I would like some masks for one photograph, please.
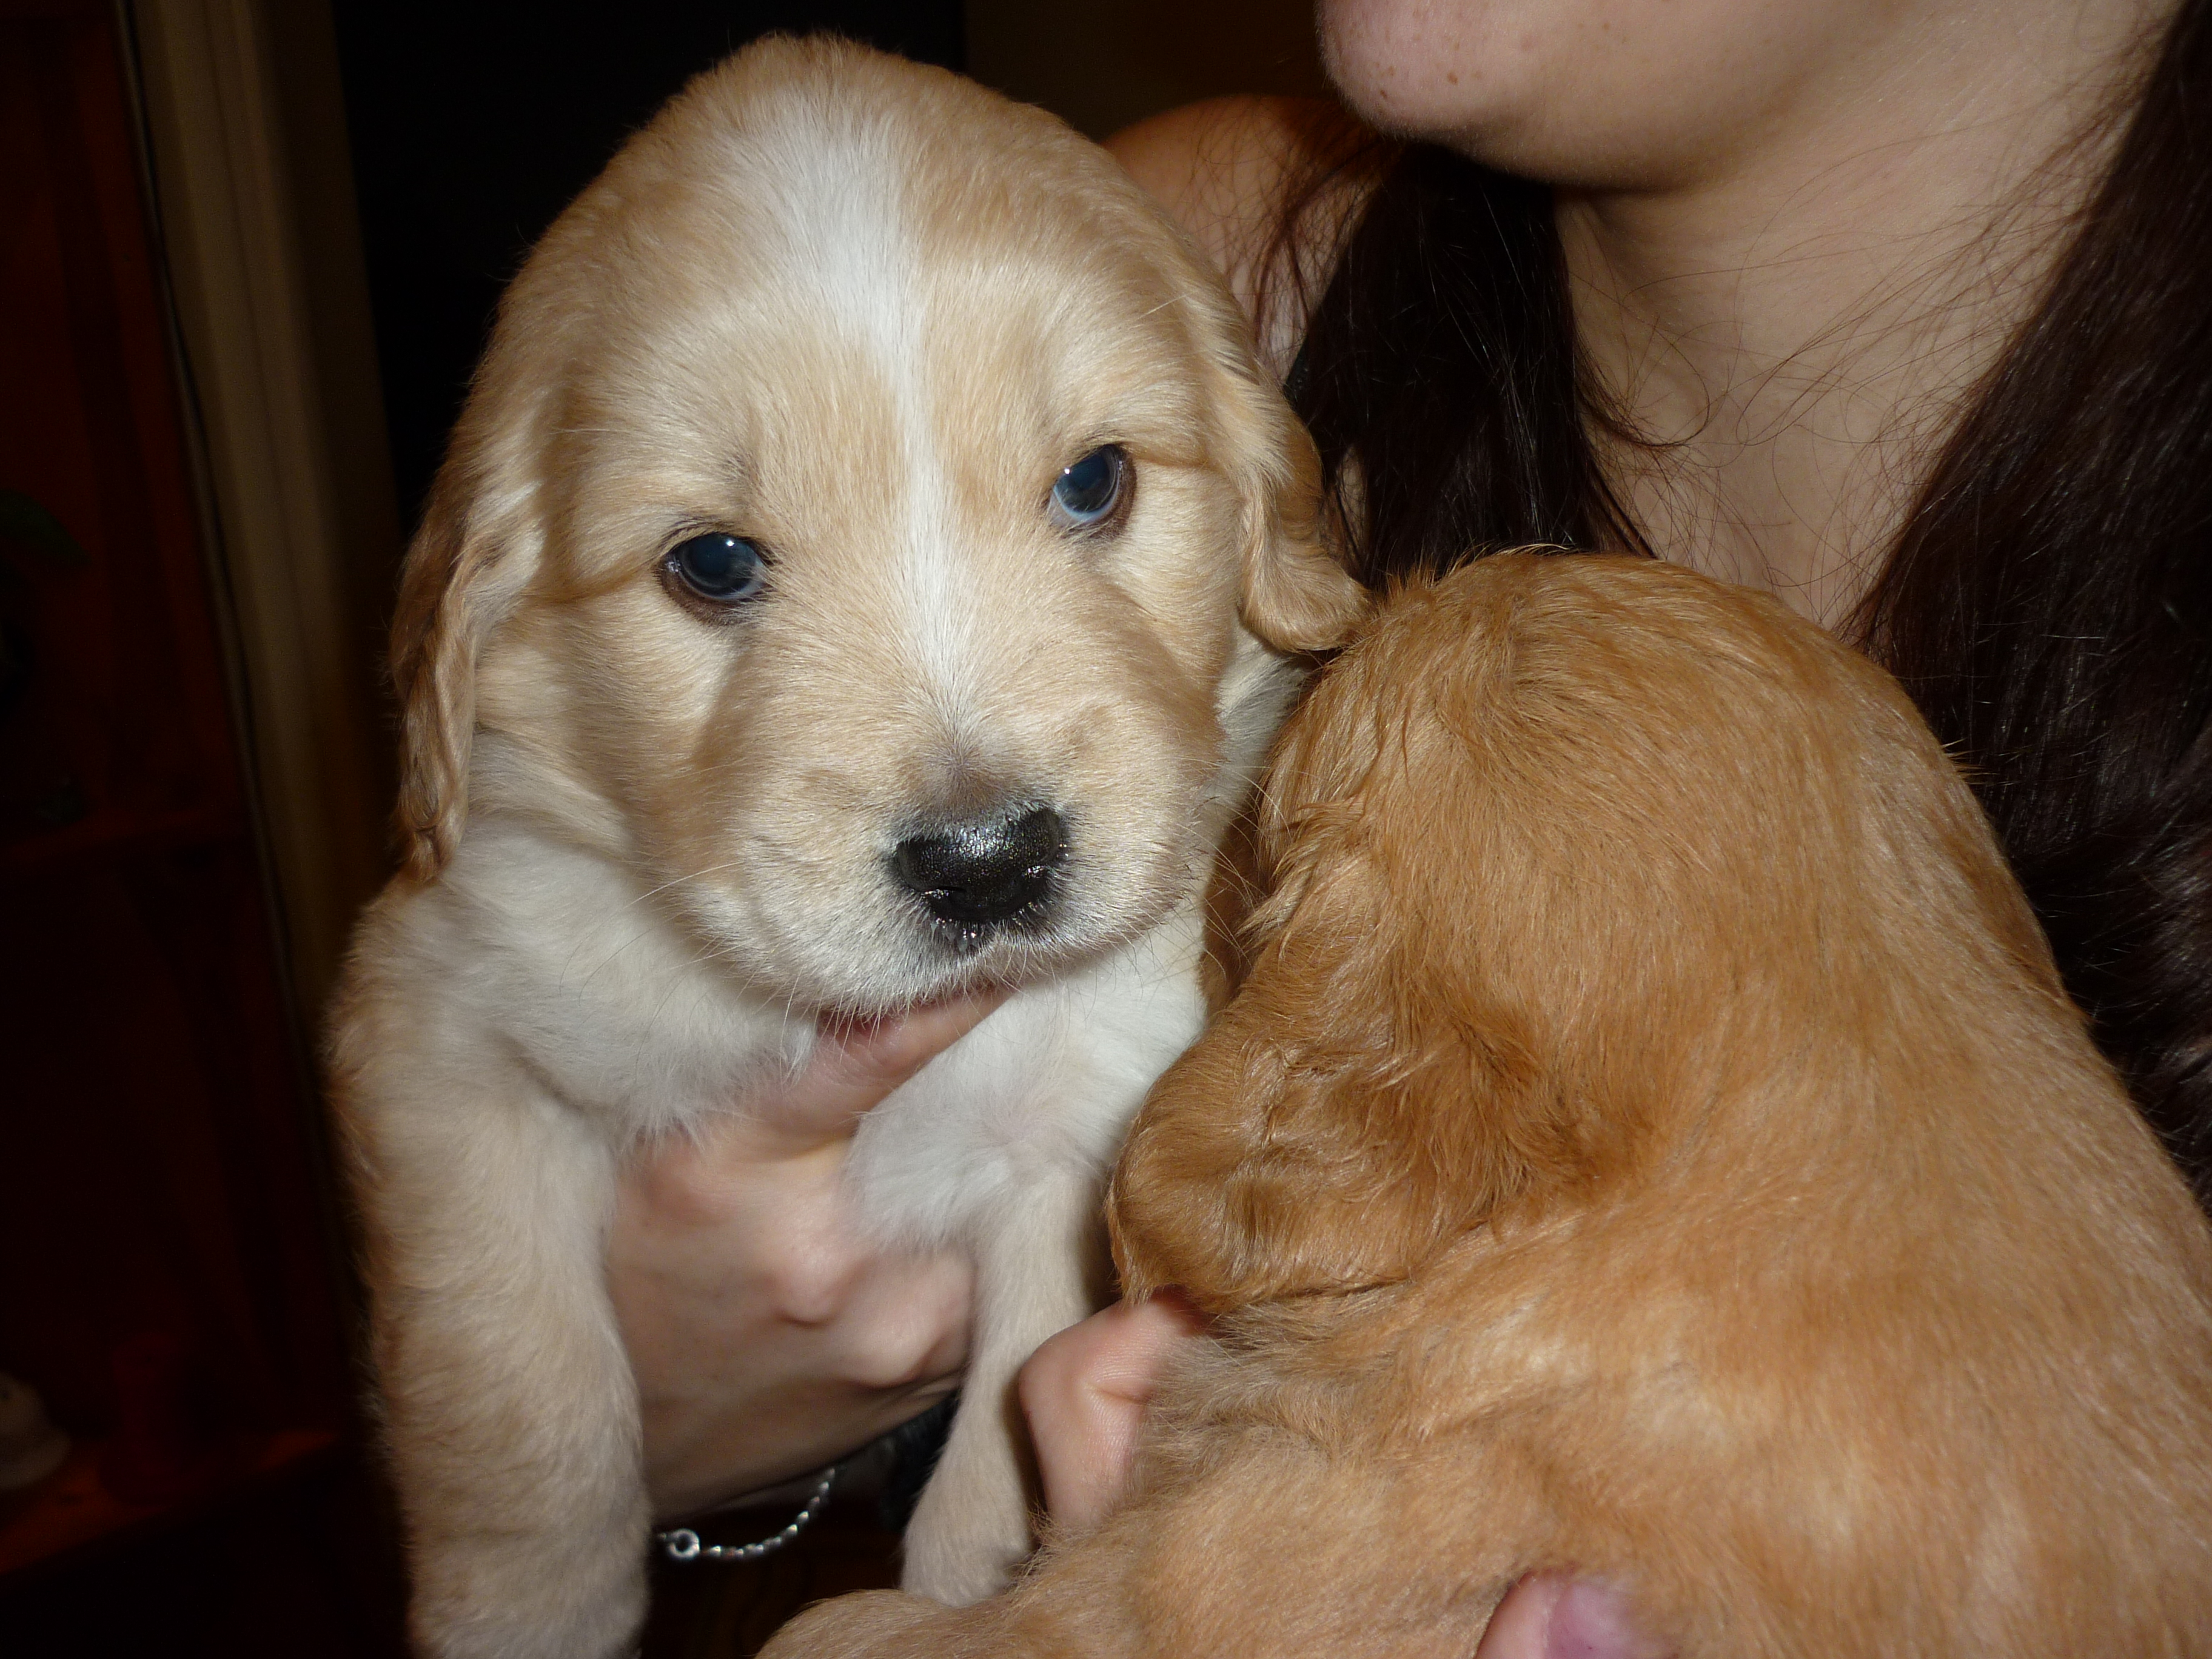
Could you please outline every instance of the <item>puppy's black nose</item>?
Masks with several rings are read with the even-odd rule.
[[[1015,817],[956,826],[942,832],[914,836],[901,842],[891,853],[889,864],[899,884],[918,895],[934,917],[968,931],[972,943],[988,930],[1016,920],[1040,915],[1051,890],[1054,872],[1065,857],[1064,824],[1056,811],[1041,806]]]

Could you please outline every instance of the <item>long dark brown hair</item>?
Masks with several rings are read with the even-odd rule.
[[[2212,0],[2185,0],[2041,303],[1967,404],[1849,632],[1899,677],[1970,775],[2051,939],[2067,983],[2148,1116],[2206,1199],[2212,1200]],[[1345,510],[1355,568],[1371,584],[1523,543],[1650,551],[1599,466],[1592,432],[1615,423],[1577,349],[1550,191],[1431,147],[1412,146],[1339,164],[1382,169],[1316,309],[1290,388]]]

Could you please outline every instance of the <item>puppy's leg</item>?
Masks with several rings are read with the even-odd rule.
[[[1091,1311],[1084,1272],[1096,1225],[1097,1192],[1089,1182],[1063,1176],[1017,1195],[992,1212],[976,1238],[976,1319],[973,1352],[950,1438],[906,1534],[903,1589],[955,1606],[967,1606],[1003,1589],[1031,1547],[1030,1459],[1013,1381],[1021,1366],[1042,1342]]]
[[[893,1592],[848,1596],[814,1607],[778,1633],[761,1659],[1277,1659],[1310,1655],[1338,1659],[1468,1659],[1504,1589],[1530,1565],[1534,1482],[1492,1486],[1492,1473],[1514,1481],[1510,1469],[1444,1448],[1433,1468],[1425,1456],[1384,1462],[1322,1446],[1277,1421],[1241,1428],[1231,1424],[1183,1448],[1175,1468],[1138,1468],[1139,1492],[1097,1530],[1049,1547],[1006,1594],[957,1609]],[[1168,1384],[1170,1395],[1194,1392],[1189,1377]],[[1169,1399],[1170,1416],[1197,1402]]]
[[[374,1067],[347,1091],[371,1242],[374,1340],[390,1452],[406,1530],[413,1587],[410,1627],[418,1651],[443,1659],[592,1659],[628,1650],[644,1613],[647,1509],[634,1382],[604,1287],[603,1237],[613,1193],[613,1155],[590,1126],[516,1076],[446,1090],[416,1074],[379,1100]]]

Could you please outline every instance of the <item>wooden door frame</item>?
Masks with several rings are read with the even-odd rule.
[[[333,35],[324,0],[115,0],[143,122],[150,213],[165,262],[178,332],[187,422],[198,440],[210,558],[235,651],[244,741],[276,892],[292,992],[307,1024],[318,1021],[356,913],[390,868],[385,821],[391,794],[390,738],[380,688],[381,633],[399,546]]]

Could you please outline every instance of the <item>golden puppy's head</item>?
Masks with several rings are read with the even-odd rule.
[[[824,1006],[881,1008],[1069,957],[1142,928],[1195,879],[1218,819],[1227,687],[1251,682],[1263,653],[1333,645],[1360,608],[1359,592],[1321,547],[1312,447],[1253,362],[1234,303],[1115,163],[1053,119],[956,79],[835,41],[774,40],[701,76],[635,139],[546,235],[511,289],[406,569],[394,651],[405,725],[401,824],[413,873],[428,879],[453,855],[470,810],[519,813],[637,871],[712,947],[783,993]]]
[[[1238,995],[1152,1093],[1123,1152],[1109,1212],[1125,1281],[1136,1294],[1172,1283],[1207,1310],[1402,1279],[1465,1231],[1516,1206],[1532,1217],[1564,1197],[1586,1202],[1701,1143],[1746,1149],[1747,1182],[1766,1178],[1784,1153],[1864,1130],[1838,1101],[1882,1068],[1920,1068],[1923,1095],[1950,1096],[1950,1137],[2018,1053],[2068,1032],[2062,1065],[2096,1070],[2035,923],[1971,793],[1893,678],[1774,600],[1655,560],[1502,554],[1394,597],[1316,687],[1286,730],[1265,787],[1260,848],[1273,891],[1253,918],[1254,968]],[[1785,1127],[1719,1124],[1720,1102],[1792,1099]],[[2018,1042],[1974,1049],[2009,1019]]]

